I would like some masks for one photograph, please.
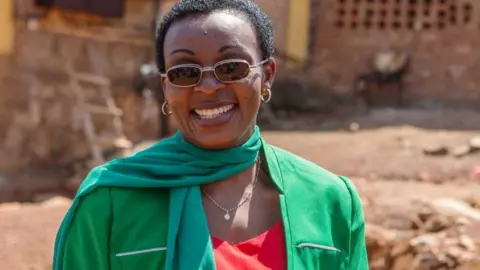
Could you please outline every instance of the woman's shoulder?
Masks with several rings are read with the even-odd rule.
[[[79,206],[87,211],[98,211],[109,212],[112,214],[135,211],[138,207],[146,209],[153,204],[168,207],[169,197],[169,190],[158,188],[142,188],[130,186],[120,181],[116,181],[113,176],[104,174],[108,171],[108,163],[92,169],[79,187],[76,195],[74,199],[78,202]]]
[[[140,225],[145,226],[152,223],[165,234],[168,222],[166,222],[169,210],[169,189],[151,189],[129,188],[99,186],[87,193],[75,198],[77,201],[77,207],[71,207],[74,220],[74,224],[87,224],[108,226],[112,226],[112,235],[116,235],[116,239],[112,239],[112,245],[116,246],[118,241],[122,240],[122,232],[128,231],[134,228],[141,229]],[[146,215],[146,213],[155,213],[155,215]]]
[[[283,191],[290,200],[289,206],[293,209],[303,209],[299,215],[305,215],[305,213],[315,213],[308,218],[314,223],[325,224],[321,222],[327,220],[332,216],[343,217],[339,220],[348,220],[348,227],[356,221],[363,222],[362,202],[356,188],[353,183],[347,178],[333,173],[310,161],[283,149],[276,147],[269,147],[272,155],[277,164],[277,169],[280,173],[282,180]],[[317,215],[319,213],[327,213],[327,216]],[[295,210],[290,212],[295,213]]]
[[[354,185],[348,178],[335,174],[315,163],[286,150],[278,147],[269,145],[270,151],[273,159],[276,160],[278,170],[281,172],[285,188],[301,189],[305,189],[318,194],[327,193],[336,197],[342,197],[349,199],[356,191]]]
[[[112,210],[118,209],[122,211],[128,210],[125,208],[130,208],[147,207],[152,204],[157,204],[160,202],[165,202],[159,205],[168,205],[169,199],[169,189],[151,188],[112,187],[107,186],[98,186],[89,192],[81,195],[82,196],[77,195],[77,198],[81,204],[88,205],[92,208],[104,208],[106,207]]]
[[[149,198],[153,197],[164,198],[168,197],[169,189],[148,185],[151,183],[143,184],[138,184],[138,179],[142,180],[126,166],[125,167],[120,164],[123,158],[119,158],[93,168],[92,168],[80,185],[77,191],[76,197],[78,197],[82,200],[96,200],[100,199],[106,201],[112,201],[117,202],[125,200],[129,201],[133,200],[138,201],[145,201],[140,198]]]

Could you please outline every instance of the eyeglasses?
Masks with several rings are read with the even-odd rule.
[[[216,78],[223,83],[231,83],[239,81],[249,76],[251,69],[262,65],[268,62],[269,59],[260,62],[254,65],[250,65],[247,61],[238,59],[231,59],[218,62],[212,67],[202,67],[196,64],[185,64],[174,66],[167,70],[161,77],[166,78],[171,85],[179,87],[191,87],[197,85],[201,80],[205,71],[213,71]]]

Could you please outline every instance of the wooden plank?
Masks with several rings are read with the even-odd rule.
[[[118,137],[113,137],[101,136],[103,137],[98,137],[97,140],[98,144],[102,147],[103,147],[107,148],[111,146],[115,146],[116,148],[125,149],[130,149],[133,145],[133,143],[125,137],[124,136]]]
[[[97,141],[95,129],[93,121],[91,114],[84,110],[83,109],[83,114],[84,132],[90,145],[93,157],[93,162],[96,164],[100,164],[105,162],[102,150],[98,144]],[[77,103],[81,106],[85,104],[85,98],[82,87],[75,81],[72,81],[71,84],[74,90],[77,95]]]
[[[104,114],[108,115],[121,116],[123,115],[123,111],[121,109],[117,108],[112,108],[110,107],[93,104],[86,103],[82,106],[84,106],[84,109],[91,113],[98,114]]]
[[[109,87],[111,84],[110,80],[106,77],[98,75],[87,73],[79,73],[77,72],[72,74],[74,78],[74,79],[78,80],[82,82],[86,82],[97,85],[107,87]]]

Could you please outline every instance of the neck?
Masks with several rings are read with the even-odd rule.
[[[235,143],[232,144],[232,147],[238,147],[246,143],[254,134],[256,130],[256,125],[249,127],[241,136],[237,138]]]

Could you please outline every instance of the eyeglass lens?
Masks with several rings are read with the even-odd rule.
[[[215,66],[214,71],[215,75],[220,81],[225,82],[231,82],[240,80],[245,78],[248,76],[250,69],[249,63],[237,61],[239,62],[229,62],[220,64]],[[191,66],[181,66],[179,67],[175,67],[169,70],[166,74],[170,83],[174,85],[181,86],[192,86],[198,83],[201,79],[202,71],[199,67]]]

